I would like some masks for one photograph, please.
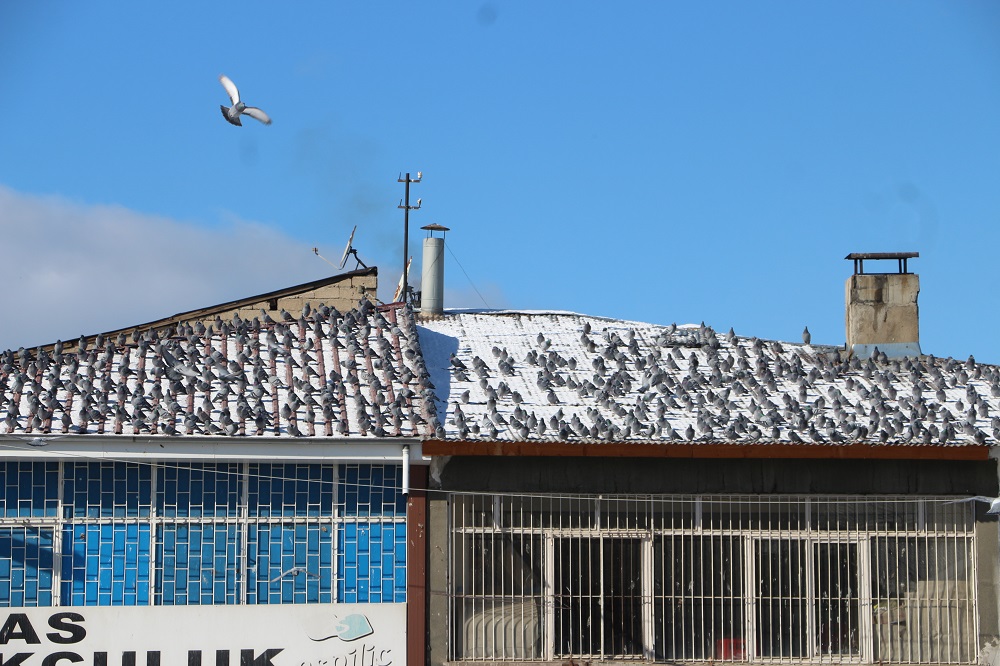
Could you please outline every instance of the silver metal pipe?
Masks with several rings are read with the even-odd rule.
[[[410,475],[410,450],[409,445],[404,445],[402,448],[402,486],[401,493],[404,495],[408,495],[409,491]]]

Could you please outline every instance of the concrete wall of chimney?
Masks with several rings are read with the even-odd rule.
[[[846,282],[846,336],[848,347],[855,345],[875,345],[889,343],[919,343],[918,309],[919,277],[915,274],[854,274]]]

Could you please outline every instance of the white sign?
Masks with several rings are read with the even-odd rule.
[[[0,608],[0,666],[226,666],[406,666],[406,604],[333,604],[229,606],[88,607]]]

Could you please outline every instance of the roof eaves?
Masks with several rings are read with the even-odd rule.
[[[648,458],[749,459],[856,459],[923,460],[988,460],[991,446],[975,444],[933,445],[866,444],[860,443],[842,445],[824,444],[762,443],[757,444],[703,443],[669,443],[642,441],[602,443],[571,441],[542,442],[532,441],[467,441],[431,439],[423,442],[422,453],[427,456],[478,456]]]

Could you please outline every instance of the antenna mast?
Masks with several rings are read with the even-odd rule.
[[[419,197],[415,206],[410,206],[410,183],[420,183],[422,176],[422,172],[417,171],[416,178],[412,178],[409,172],[405,173],[405,177],[399,176],[397,182],[405,183],[405,198],[397,207],[404,210],[404,245],[403,264],[402,287],[402,302],[407,302],[409,298],[408,281],[408,215],[410,210],[418,210],[421,206],[421,200]]]

